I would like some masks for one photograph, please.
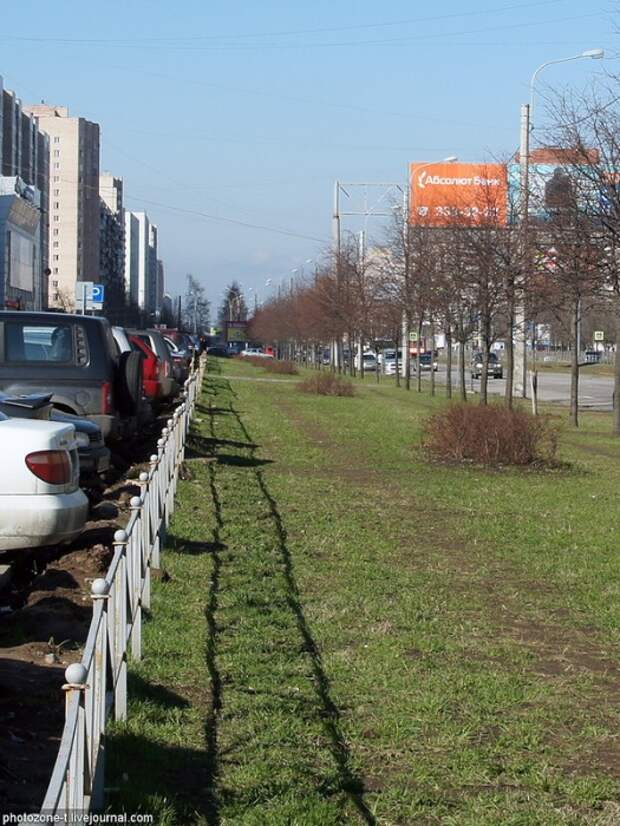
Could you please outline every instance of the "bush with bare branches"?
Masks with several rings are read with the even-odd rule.
[[[265,359],[263,365],[266,371],[276,374],[296,375],[300,374],[294,362],[287,360]]]
[[[302,392],[312,394],[332,396],[342,396],[351,397],[355,395],[355,389],[352,382],[330,372],[323,372],[312,376],[299,383],[296,387]]]
[[[535,417],[523,410],[506,408],[497,404],[478,406],[459,403],[447,407],[427,420],[424,430],[423,445],[433,458],[458,462],[469,461],[487,466],[510,465],[522,466],[552,464],[556,456],[558,437],[558,427],[546,417]]]

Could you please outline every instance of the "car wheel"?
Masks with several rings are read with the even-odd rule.
[[[142,401],[143,392],[142,377],[142,353],[134,351],[121,353],[116,384],[116,406],[123,417],[135,416],[139,411]]]

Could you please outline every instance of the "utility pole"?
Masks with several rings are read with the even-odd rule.
[[[334,185],[333,200],[332,223],[332,237],[336,271],[337,295],[337,300],[340,304],[341,278],[341,236],[340,213],[339,201],[340,197],[340,183],[337,179]],[[332,343],[332,365],[338,370],[342,369],[341,348],[341,343],[338,337]]]
[[[519,153],[520,171],[520,193],[519,212],[521,239],[521,254],[520,281],[516,286],[517,291],[522,293],[520,299],[516,302],[514,319],[515,323],[514,330],[515,342],[513,362],[513,384],[515,396],[526,398],[527,382],[527,336],[523,286],[526,276],[525,270],[528,259],[529,173],[530,104],[522,104],[521,111],[520,147]]]

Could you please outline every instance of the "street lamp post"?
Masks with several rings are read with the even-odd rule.
[[[530,135],[533,129],[533,121],[532,117],[534,102],[536,80],[541,71],[549,66],[581,59],[602,59],[604,55],[604,49],[596,48],[566,58],[556,59],[544,62],[533,72],[530,82],[530,102],[521,105],[520,146],[519,154],[520,172],[520,199],[519,208],[522,231],[522,252],[525,260],[527,253],[527,244],[529,197]],[[515,395],[525,398],[527,382],[527,341],[525,309],[522,301],[515,311],[515,334],[516,342],[513,369]]]

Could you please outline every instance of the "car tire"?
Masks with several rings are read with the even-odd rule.
[[[142,353],[135,351],[121,353],[116,384],[116,403],[119,411],[123,417],[134,416],[138,414],[142,401],[143,392],[142,375]]]

